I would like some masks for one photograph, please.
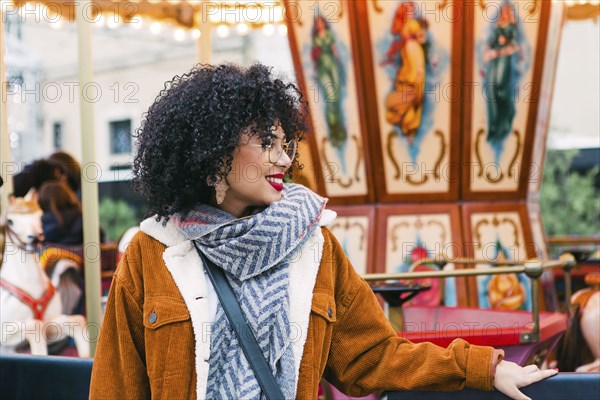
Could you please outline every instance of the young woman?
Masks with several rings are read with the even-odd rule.
[[[42,222],[44,237],[44,243],[81,245],[83,242],[83,223],[81,207],[76,195],[64,180],[45,182],[40,188],[39,192],[38,201],[43,211]]]
[[[301,96],[295,86],[272,76],[268,68],[259,64],[246,69],[231,65],[202,65],[169,83],[151,106],[138,133],[138,151],[134,163],[135,186],[147,198],[154,217],[145,220],[129,247],[115,274],[100,335],[91,382],[91,398],[224,399],[258,399],[263,394],[229,324],[192,242],[196,242],[206,257],[223,269],[277,382],[286,398],[315,399],[322,376],[341,390],[356,397],[385,390],[421,389],[456,390],[466,386],[488,390],[494,387],[514,398],[526,398],[517,388],[555,374],[501,360],[503,353],[490,347],[472,346],[458,338],[446,349],[428,343],[414,344],[398,337],[388,323],[371,289],[354,271],[338,242],[326,227],[336,216],[325,208],[326,200],[301,186],[282,181],[293,166],[304,120]]]

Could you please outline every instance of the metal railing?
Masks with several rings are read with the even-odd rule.
[[[438,258],[425,258],[414,263],[409,267],[409,272],[399,273],[385,273],[367,274],[362,277],[367,281],[394,280],[406,280],[431,278],[465,277],[483,275],[491,275],[515,273],[525,273],[531,280],[531,287],[533,328],[532,332],[521,333],[521,343],[537,342],[540,338],[540,326],[539,321],[540,315],[538,294],[539,290],[538,278],[543,274],[544,270],[556,268],[562,268],[565,272],[565,286],[566,300],[568,313],[570,313],[571,281],[570,273],[576,264],[574,255],[564,253],[559,260],[532,260],[518,261],[512,260],[494,261],[477,259],[457,258],[452,259]],[[442,269],[449,263],[473,265],[477,264],[512,265],[507,267],[479,268],[446,271]],[[414,271],[417,267],[426,264],[433,264],[441,269],[438,271]]]

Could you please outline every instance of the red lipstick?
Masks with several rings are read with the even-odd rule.
[[[282,191],[284,187],[283,182],[284,174],[279,173],[281,174],[275,174],[267,176],[266,177],[266,178],[270,178],[274,179],[272,180],[267,179],[267,181],[274,189],[278,191]]]

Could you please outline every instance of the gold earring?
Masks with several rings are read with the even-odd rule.
[[[226,182],[225,179],[221,179],[217,185],[215,185],[216,199],[217,204],[222,204],[225,198],[226,192],[229,188],[229,186]]]

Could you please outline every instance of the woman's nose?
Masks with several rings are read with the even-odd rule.
[[[275,164],[278,166],[284,167],[286,170],[290,168],[292,164],[293,160],[292,161],[286,151],[283,151],[280,157]]]

